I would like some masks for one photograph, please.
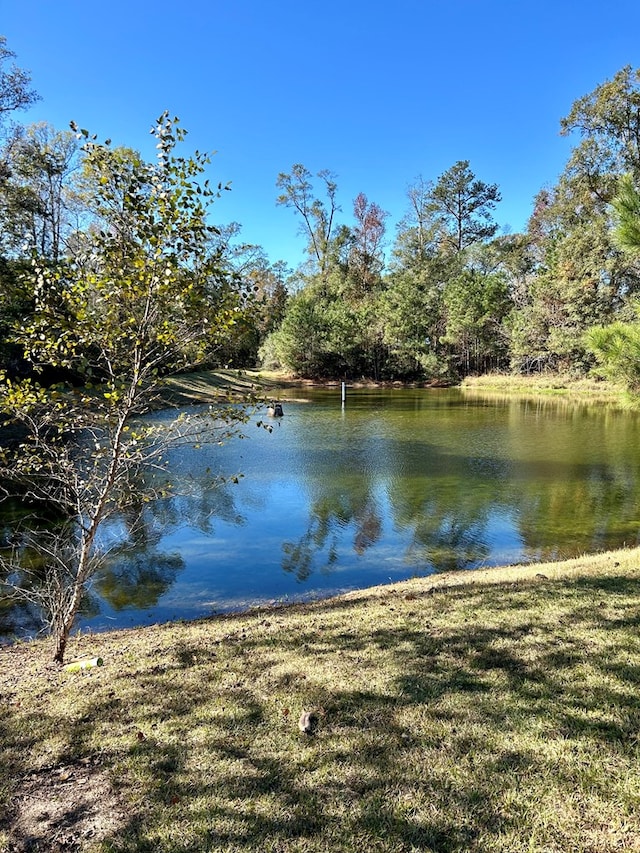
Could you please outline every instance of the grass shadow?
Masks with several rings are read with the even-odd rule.
[[[633,577],[452,585],[430,594],[393,588],[373,600],[363,595],[301,607],[86,640],[104,643],[105,667],[71,679],[58,674],[45,689],[34,684],[18,699],[24,706],[0,709],[1,769],[24,778],[35,766],[76,767],[84,760],[97,762],[128,809],[119,825],[102,839],[101,851],[321,851],[410,851],[523,853],[550,849],[631,850],[640,833],[635,792],[640,784],[638,761],[640,646],[635,620],[640,609],[640,583]],[[319,727],[311,737],[298,731],[298,716],[304,709],[316,711]]]

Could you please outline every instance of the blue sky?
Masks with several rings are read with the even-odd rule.
[[[458,160],[467,159],[478,178],[499,185],[503,199],[494,216],[501,226],[514,232],[525,228],[537,190],[555,183],[573,143],[559,136],[559,123],[574,101],[627,65],[640,66],[640,2],[634,1],[498,0],[384,0],[303,0],[247,0],[168,2],[45,0],[0,0],[0,28],[21,67],[28,69],[42,100],[19,118],[24,122],[45,120],[62,130],[73,120],[94,133],[154,156],[149,127],[166,108],[190,131],[184,149],[216,150],[209,176],[233,186],[216,204],[213,218],[217,223],[240,222],[242,239],[262,245],[273,262],[282,258],[294,265],[302,259],[303,246],[292,211],[275,206],[277,174],[299,161],[313,172],[326,168],[336,173],[342,222],[351,223],[353,198],[361,191],[389,213],[389,237],[406,209],[406,188],[418,176],[434,180]]]

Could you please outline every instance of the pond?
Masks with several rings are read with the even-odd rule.
[[[170,469],[177,495],[148,505],[135,536],[124,519],[104,530],[102,542],[112,547],[106,571],[94,580],[88,608],[78,625],[95,630],[202,616],[267,603],[306,599],[437,572],[569,557],[638,543],[640,527],[640,463],[638,457],[638,415],[601,406],[572,404],[565,401],[486,398],[458,389],[349,389],[343,406],[339,388],[282,391],[283,418],[271,419],[272,432],[256,426],[267,412],[257,413],[243,429],[245,437],[225,444],[183,448],[173,453]],[[212,489],[211,472],[227,478]]]

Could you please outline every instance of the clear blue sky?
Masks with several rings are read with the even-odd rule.
[[[418,175],[434,180],[458,160],[467,159],[478,179],[499,184],[503,199],[495,214],[500,225],[514,232],[525,228],[537,190],[554,184],[568,157],[572,142],[559,136],[559,123],[574,101],[627,65],[640,66],[640,2],[636,0],[581,0],[484,0],[339,0],[186,0],[179,2],[44,0],[0,0],[0,28],[21,67],[28,69],[42,101],[19,117],[24,122],[45,120],[64,130],[71,119],[94,133],[154,156],[149,127],[166,108],[190,131],[184,149],[217,150],[209,176],[233,186],[216,205],[216,223],[241,222],[243,240],[263,245],[272,261],[282,258],[294,265],[303,258],[293,212],[275,206],[277,174],[299,161],[313,172],[326,168],[336,172],[343,222],[352,222],[352,201],[360,190],[390,213],[389,237],[406,209],[406,188]]]

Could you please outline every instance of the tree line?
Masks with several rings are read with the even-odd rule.
[[[361,194],[354,200],[352,226],[337,224],[336,179],[327,171],[312,174],[300,163],[278,177],[279,203],[290,207],[298,216],[307,240],[308,263],[296,272],[296,291],[289,301],[282,323],[270,335],[260,351],[266,362],[309,376],[364,375],[379,379],[457,379],[471,373],[504,370],[517,372],[566,371],[582,375],[595,367],[635,389],[638,385],[637,303],[640,280],[639,250],[640,242],[640,72],[628,66],[576,102],[561,123],[561,132],[578,140],[556,185],[539,191],[525,232],[501,235],[494,214],[501,197],[498,185],[478,179],[468,161],[459,161],[434,181],[419,177],[408,187],[406,211],[396,230],[388,259],[383,256],[386,213]]]
[[[618,362],[612,367],[611,325],[623,323],[627,348],[633,336],[639,283],[637,190],[640,182],[640,71],[628,66],[576,102],[560,123],[562,133],[578,139],[554,187],[540,189],[524,233],[500,234],[495,211],[501,199],[499,185],[478,179],[467,160],[457,162],[436,179],[417,178],[407,187],[405,212],[393,235],[387,234],[388,213],[361,192],[353,201],[351,222],[343,222],[336,176],[326,169],[314,174],[300,162],[278,176],[276,204],[291,208],[306,239],[305,260],[293,271],[283,261],[271,262],[262,247],[241,242],[241,224],[211,225],[200,236],[218,271],[198,309],[210,316],[210,339],[191,363],[203,367],[264,365],[315,378],[363,376],[379,380],[455,379],[492,370],[587,372],[601,361],[610,374],[635,383]],[[76,130],[58,131],[46,124],[5,127],[0,166],[0,363],[13,375],[29,370],[13,329],[34,309],[33,288],[27,272],[34,256],[54,267],[75,254],[84,234],[104,224],[114,229],[126,177],[141,159],[133,149],[117,148],[99,158],[87,156],[86,141]],[[25,72],[10,64],[14,54],[1,41],[0,118],[32,104],[37,97]],[[100,194],[112,187],[111,208],[98,210]],[[624,230],[635,242],[618,238]],[[217,313],[224,304],[224,323]]]

